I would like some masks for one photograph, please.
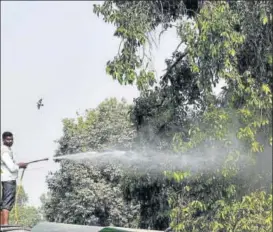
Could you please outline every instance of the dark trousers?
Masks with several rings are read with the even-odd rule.
[[[1,210],[5,209],[6,210],[11,211],[14,206],[15,202],[16,194],[16,182],[15,180],[13,181],[7,181],[1,182],[2,186],[2,195],[1,206]]]

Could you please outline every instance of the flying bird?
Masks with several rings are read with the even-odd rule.
[[[42,98],[37,102],[37,106],[38,110],[43,106],[45,105],[42,103],[43,99]]]

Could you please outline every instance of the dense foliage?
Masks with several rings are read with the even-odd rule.
[[[175,231],[272,231],[272,195],[271,191],[272,163],[272,3],[265,1],[257,2],[237,1],[200,1],[199,7],[186,1],[169,1],[107,1],[94,7],[94,12],[103,18],[106,23],[112,23],[116,28],[115,36],[121,38],[121,44],[116,57],[107,63],[106,72],[122,84],[136,84],[141,93],[132,106],[114,99],[105,101],[96,109],[87,111],[85,117],[80,116],[76,120],[64,120],[64,135],[59,141],[60,147],[56,155],[109,148],[118,149],[137,149],[148,153],[152,151],[170,156],[174,153],[191,155],[193,161],[201,156],[205,161],[211,159],[218,163],[209,165],[198,163],[189,170],[179,170],[155,176],[149,173],[133,175],[129,175],[116,165],[109,165],[102,167],[90,164],[76,164],[69,161],[62,161],[60,171],[48,179],[50,194],[45,205],[45,213],[48,220],[81,224],[93,224],[165,229],[170,225]],[[166,58],[167,71],[156,84],[147,49],[153,42],[152,34],[160,25],[165,33],[171,26],[176,28],[181,42],[170,58]],[[220,81],[224,81],[225,85],[220,95],[215,95],[213,91]],[[186,44],[186,50],[181,50],[181,44]]]
[[[119,181],[123,174],[116,164],[110,164],[105,167],[97,166],[91,163],[78,163],[67,161],[61,161],[61,170],[57,172],[48,180],[49,189],[52,190],[48,199],[51,200],[45,202],[44,209],[47,219],[51,221],[80,224],[95,225],[101,225],[105,226],[110,224],[132,226],[137,217],[137,205],[127,204],[123,199]],[[100,150],[121,147],[125,149],[130,147],[130,141],[134,138],[135,130],[130,121],[128,112],[131,108],[124,102],[119,102],[115,99],[109,99],[99,105],[97,109],[86,111],[85,117],[78,117],[77,121],[68,119],[63,120],[64,128],[64,134],[59,142],[60,146],[57,155],[62,155],[93,150]]]

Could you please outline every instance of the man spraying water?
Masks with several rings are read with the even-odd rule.
[[[9,214],[13,207],[14,207],[16,195],[16,181],[18,177],[18,173],[20,168],[26,169],[25,168],[27,167],[27,163],[20,163],[16,164],[13,156],[13,152],[11,148],[13,144],[13,134],[10,132],[4,132],[2,135],[2,141],[3,143],[1,147],[1,186],[2,190],[1,195],[2,195],[1,204],[1,225],[8,225],[9,221]]]

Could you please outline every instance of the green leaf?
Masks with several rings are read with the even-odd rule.
[[[230,54],[234,57],[236,53],[234,49],[231,49],[230,52]]]
[[[263,24],[264,25],[268,23],[268,17],[266,16],[264,16],[262,20]]]

